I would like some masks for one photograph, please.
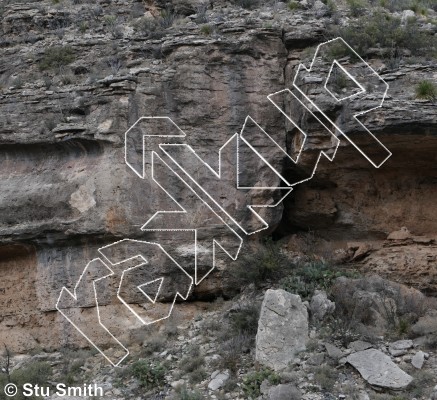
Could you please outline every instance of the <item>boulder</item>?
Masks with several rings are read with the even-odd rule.
[[[415,18],[416,16],[415,12],[412,10],[405,10],[402,12],[402,16],[401,19],[402,23],[406,23],[410,18]]]
[[[311,300],[310,304],[310,308],[311,314],[313,318],[320,321],[324,319],[326,315],[333,313],[335,309],[335,303],[329,300],[325,291],[316,290]]]
[[[335,360],[338,360],[344,357],[344,355],[343,351],[339,348],[331,344],[327,343],[324,344],[324,345],[329,357]]]
[[[256,360],[262,364],[267,366],[277,371],[286,368],[290,362],[295,358],[296,354],[306,349],[306,345],[308,338],[308,314],[307,309],[301,300],[300,296],[292,294],[281,289],[275,290],[269,289],[266,293],[262,304],[256,338]]]
[[[418,319],[418,321],[413,325],[411,329],[414,334],[417,335],[424,336],[422,335],[435,334],[437,331],[437,310],[428,310],[426,314]]]
[[[408,350],[412,348],[413,346],[413,341],[408,339],[406,340],[399,340],[395,342],[390,343],[389,347],[396,350]]]
[[[301,400],[302,396],[299,390],[294,385],[290,384],[280,384],[269,389],[267,398],[270,400]]]
[[[319,0],[316,0],[313,5],[312,9],[315,13],[318,18],[320,18],[329,14],[329,8],[324,3]]]
[[[228,370],[220,372],[221,371],[215,371],[211,376],[212,380],[210,381],[207,388],[213,391],[217,390],[222,387],[227,380],[228,380],[230,375]]]
[[[352,351],[357,352],[365,350],[370,348],[373,347],[372,344],[361,340],[356,340],[358,341],[354,341],[349,344],[349,347]]]
[[[413,378],[401,369],[386,355],[380,351],[375,349],[369,349],[351,354],[346,358],[347,362],[353,366],[369,384],[383,388],[392,389],[402,389],[408,386],[412,382]]]
[[[389,351],[392,356],[397,357],[404,355],[413,347],[413,341],[411,340],[400,340],[389,344]]]
[[[421,369],[424,363],[425,359],[425,353],[421,351],[418,351],[412,358],[411,362],[414,367],[418,369]]]

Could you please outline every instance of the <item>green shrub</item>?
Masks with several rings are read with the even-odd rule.
[[[68,46],[54,46],[46,49],[42,59],[39,64],[40,71],[41,70],[56,69],[60,69],[74,61],[74,53],[72,48]]]
[[[354,21],[350,25],[341,27],[332,27],[330,33],[332,37],[341,37],[356,51],[363,57],[370,48],[378,48],[387,49],[389,54],[392,48],[397,54],[402,49],[407,49],[415,56],[431,56],[437,47],[437,37],[434,36],[420,30],[417,22],[414,18],[409,20],[402,24],[400,18],[394,17],[385,12],[376,11],[367,17]]]
[[[277,244],[270,239],[266,239],[264,243],[260,243],[258,248],[252,252],[247,252],[239,258],[231,272],[234,278],[242,285],[247,285],[252,283],[256,286],[260,286],[266,283],[266,281],[272,281],[277,280],[289,273],[294,266],[290,260]]]
[[[369,5],[365,0],[347,0],[351,13],[352,17],[357,17],[365,13],[366,9]]]
[[[79,30],[81,33],[85,33],[89,28],[88,22],[84,21],[83,21],[81,22],[80,22],[79,26]]]
[[[249,350],[253,342],[253,338],[245,334],[239,334],[241,335],[234,336],[224,342],[220,348],[219,352],[222,358],[219,361],[219,365],[220,369],[228,369],[234,373],[238,370],[238,366],[241,359],[241,355]]]
[[[329,15],[335,14],[337,10],[337,6],[334,0],[327,0],[326,2],[327,8],[328,6]]]
[[[196,390],[194,391],[189,390],[186,386],[182,386],[182,387],[176,389],[177,395],[177,400],[203,400],[204,398],[200,392]]]
[[[177,16],[172,10],[168,9],[165,9],[161,11],[161,17],[158,22],[159,22],[160,26],[164,29],[170,28],[176,20]]]
[[[199,367],[194,370],[186,375],[186,376],[188,380],[191,384],[197,384],[201,382],[208,377],[208,373],[206,371],[204,367]]]
[[[411,324],[408,320],[401,318],[400,317],[397,327],[398,332],[399,336],[403,337],[408,335],[410,332],[411,328]]]
[[[233,3],[245,9],[252,9],[259,5],[259,0],[233,0]]]
[[[427,15],[427,8],[425,8],[420,2],[416,2],[411,5],[410,9],[416,13],[417,14],[423,15]]]
[[[241,306],[229,315],[230,325],[232,329],[235,334],[242,334],[253,335],[253,336],[257,333],[259,316],[260,314],[260,305],[254,304],[249,304],[251,305]]]
[[[145,356],[149,356],[156,352],[162,351],[166,342],[166,337],[160,333],[151,333],[148,337],[148,338],[143,344],[142,354]]]
[[[36,361],[22,368],[13,371],[10,375],[11,384],[12,382],[20,389],[25,383],[29,383],[35,385],[37,384],[42,387],[46,387],[50,386],[48,382],[52,376],[52,367],[46,362]],[[5,395],[2,389],[8,382],[6,375],[2,374],[0,377],[0,400],[6,400],[11,398]],[[35,400],[41,398],[35,396],[25,397],[19,389],[18,392],[13,398],[16,400],[21,400],[30,399]]]
[[[280,377],[273,371],[268,368],[262,368],[264,369],[247,374],[243,379],[242,386],[243,392],[249,397],[256,398],[261,395],[260,388],[261,384],[264,380],[268,380],[272,385],[276,385],[280,383]]]
[[[165,382],[165,378],[166,368],[162,364],[158,363],[153,363],[147,360],[139,360],[132,365],[132,372],[135,378],[139,380],[141,386],[147,390],[163,386]]]
[[[414,379],[408,389],[412,399],[413,398],[423,398],[430,399],[431,397],[432,390],[435,385],[435,376],[431,371],[426,371],[420,370],[422,371],[407,371],[412,374]]]
[[[187,374],[195,371],[199,368],[203,366],[205,362],[204,357],[200,355],[196,356],[193,356],[189,355],[189,356],[182,358],[179,364],[180,366],[180,370],[185,374]]]
[[[324,391],[331,392],[335,384],[338,374],[335,369],[329,366],[325,365],[317,368],[316,369],[314,376],[315,381]]]
[[[288,2],[287,5],[289,9],[290,10],[292,11],[302,8],[299,2],[294,0],[292,0]]]
[[[437,12],[437,3],[433,0],[380,0],[380,5],[385,8],[393,12],[407,10],[412,10],[419,13],[426,12],[428,8],[430,8]]]
[[[416,90],[416,98],[420,99],[435,100],[437,97],[437,88],[435,84],[434,83],[427,80],[423,80],[417,85]]]
[[[201,30],[200,28],[202,34],[207,36],[211,34],[212,33],[212,29],[211,25],[207,24],[203,25],[202,24]]]
[[[316,289],[329,290],[335,279],[341,276],[356,277],[356,273],[346,271],[336,270],[329,264],[323,261],[310,261],[298,267],[294,270],[292,275],[287,276],[280,281],[279,287],[291,293],[299,294],[302,298],[307,299],[311,297]]]

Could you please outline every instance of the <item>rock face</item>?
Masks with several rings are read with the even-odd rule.
[[[344,354],[342,350],[335,346],[329,343],[325,343],[324,345],[329,356],[331,358],[337,361],[338,360],[344,357]]]
[[[413,343],[412,340],[400,340],[389,344],[389,351],[392,356],[398,357],[403,355],[407,353],[407,351],[413,347]]]
[[[280,134],[277,139],[285,149],[285,133],[273,106],[267,111],[267,95],[286,87],[283,73],[288,51],[282,38],[282,29],[264,30],[260,19],[259,27],[264,32],[247,30],[239,8],[224,22],[220,12],[211,18],[224,28],[223,37],[203,35],[196,24],[187,18],[182,36],[176,27],[170,28],[159,37],[152,37],[136,25],[146,12],[161,15],[157,5],[141,6],[139,15],[132,16],[132,2],[89,4],[79,2],[71,7],[54,7],[50,0],[38,4],[1,6],[2,19],[0,105],[0,275],[3,283],[0,288],[1,311],[0,338],[6,338],[11,351],[25,351],[40,344],[47,349],[57,348],[61,342],[86,345],[54,310],[62,286],[73,288],[86,264],[98,255],[98,248],[124,238],[151,240],[155,234],[142,232],[140,228],[154,213],[168,205],[165,193],[150,179],[141,179],[126,165],[124,157],[124,132],[142,116],[169,116],[188,134],[188,141],[208,163],[216,167],[218,149],[236,132],[240,131],[248,114]],[[227,284],[218,267],[214,274],[195,289],[197,298],[221,293]],[[57,47],[68,51],[70,64],[41,70],[48,54]],[[168,239],[177,258],[190,260],[194,251],[188,246],[181,246],[172,236]],[[280,206],[268,209],[266,221],[274,228],[280,221],[283,210]],[[130,21],[119,25],[119,33],[106,29],[104,16],[112,16]],[[109,314],[119,315],[123,306],[113,297],[104,300]],[[229,195],[236,183],[229,181],[223,186],[222,201],[233,204],[237,198]],[[212,237],[211,222],[201,213],[195,217],[205,225],[204,237]],[[79,313],[82,307],[92,307],[92,298],[81,298],[76,305]],[[35,42],[31,45],[19,35],[24,25]],[[125,335],[128,324],[120,322],[115,335]],[[84,26],[93,27],[87,32],[78,31],[82,21]],[[12,55],[18,50],[24,52],[21,60]],[[129,302],[136,304],[142,300],[131,298]],[[194,2],[190,12],[195,12],[197,6]],[[95,323],[92,311],[89,322]]]
[[[294,295],[280,289],[276,290],[269,289],[266,293],[263,301],[258,325],[258,329],[256,339],[256,360],[262,364],[270,367],[277,371],[286,368],[290,361],[294,359],[297,353],[305,350],[308,337],[308,311],[298,295]]]
[[[421,369],[423,366],[425,359],[425,355],[423,351],[419,351],[413,356],[411,361],[413,366],[418,369]]]
[[[141,179],[126,166],[124,156],[124,132],[142,116],[170,116],[188,135],[191,146],[213,166],[217,166],[217,150],[236,132],[240,132],[248,114],[273,136],[283,152],[273,160],[289,179],[305,175],[314,165],[314,157],[324,145],[323,132],[309,113],[296,114],[296,102],[280,99],[285,114],[294,116],[303,129],[314,134],[304,144],[305,151],[296,167],[284,161],[284,155],[296,156],[302,146],[302,139],[265,96],[291,86],[299,62],[309,63],[313,52],[307,49],[327,39],[326,28],[333,24],[328,7],[319,1],[304,1],[306,9],[291,12],[282,1],[264,10],[244,10],[230,2],[219,0],[206,7],[210,32],[197,22],[200,1],[72,1],[67,4],[46,0],[21,4],[8,1],[0,6],[2,36],[0,40],[0,251],[0,341],[6,341],[12,351],[24,351],[35,347],[58,348],[60,343],[87,345],[54,310],[62,286],[73,288],[87,263],[98,255],[98,249],[124,237],[153,241],[155,234],[138,229],[165,203],[165,195],[149,178]],[[265,210],[268,223],[281,234],[310,228],[335,240],[385,239],[388,233],[406,225],[412,233],[434,235],[437,231],[435,164],[436,135],[435,106],[431,101],[416,100],[412,83],[427,79],[437,72],[435,65],[403,64],[395,73],[376,58],[370,62],[391,85],[384,106],[367,115],[365,124],[394,154],[380,169],[375,169],[343,137],[334,163],[322,157],[314,180],[296,187],[283,205]],[[392,246],[365,260],[369,268],[400,277],[422,289],[437,290],[435,263],[436,243],[407,243],[403,246]],[[371,99],[356,102],[352,110],[320,94],[321,78],[314,75],[302,85],[348,134],[359,131],[349,115],[375,102]],[[229,259],[194,291],[198,299],[225,293],[231,289],[225,274]],[[157,17],[170,2],[181,21],[164,29],[151,30],[147,18]],[[95,323],[89,298],[78,300],[76,313]],[[218,193],[227,207],[236,201],[230,181]],[[108,315],[118,315],[123,306],[113,297],[103,299]],[[254,164],[250,173],[240,178],[258,180],[268,175]],[[180,259],[191,258],[189,246],[176,245],[173,250]],[[214,234],[207,218],[201,213],[195,217],[209,226],[202,233],[206,238]],[[126,334],[124,319],[117,322],[117,334]],[[347,59],[346,68],[355,69],[353,60]],[[129,303],[138,304],[139,298],[129,298]],[[277,154],[266,148],[268,155]]]
[[[371,349],[351,354],[347,358],[347,362],[357,369],[362,376],[369,384],[384,388],[393,389],[402,389],[408,386],[412,382],[413,378],[402,370],[395,364],[391,361],[390,357],[378,350],[374,349]]]
[[[221,371],[215,371],[211,376],[212,380],[210,381],[208,385],[208,389],[214,391],[222,387],[229,378],[230,375],[228,371],[219,372]]]
[[[311,316],[316,319],[320,321],[324,319],[326,315],[333,313],[335,309],[335,303],[329,300],[325,291],[316,290],[316,291],[311,299],[310,306]]]
[[[437,294],[437,272],[435,266],[437,259],[437,239],[432,237],[420,236],[415,236],[400,240],[386,240],[380,248],[370,252],[367,257],[362,260],[362,271],[371,272],[384,276],[388,279],[397,281],[416,288],[417,289],[433,295]],[[399,234],[405,234],[402,230]]]
[[[303,397],[300,392],[294,385],[290,384],[283,384],[272,387],[268,391],[268,400],[299,400]]]
[[[434,296],[437,292],[437,273],[435,267],[435,263],[437,259],[437,237],[434,235],[419,235],[411,233],[405,226],[400,229],[392,232],[388,236],[386,240],[356,241],[347,243],[344,256],[343,261],[349,261],[354,263],[364,272],[377,274],[391,280],[411,286],[426,293]]]

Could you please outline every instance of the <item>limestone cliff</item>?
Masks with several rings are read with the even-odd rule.
[[[61,343],[84,343],[54,309],[62,286],[73,287],[88,262],[97,256],[97,248],[123,238],[149,239],[139,228],[159,208],[164,196],[150,180],[142,181],[124,163],[124,132],[142,116],[169,116],[189,135],[190,142],[208,162],[216,163],[217,150],[236,132],[240,131],[248,114],[265,130],[279,132],[280,144],[293,156],[299,147],[295,128],[285,123],[266,96],[292,86],[298,63],[311,61],[316,45],[333,36],[332,26],[350,23],[348,7],[340,2],[335,12],[319,1],[303,1],[294,8],[281,1],[246,9],[239,4],[224,2],[143,2],[122,0],[87,2],[65,0],[32,2],[3,2],[1,8],[0,73],[0,338],[14,336],[10,348],[20,351],[38,347],[55,348]],[[349,142],[342,140],[334,162],[322,158],[314,179],[298,186],[284,203],[269,214],[269,222],[278,237],[310,229],[339,247],[350,241],[378,241],[405,225],[415,235],[434,237],[437,233],[436,106],[432,99],[416,99],[415,87],[423,80],[435,81],[437,69],[433,60],[406,54],[396,67],[391,66],[375,37],[374,50],[362,55],[391,87],[382,107],[367,115],[365,124],[393,154],[381,168],[374,168]],[[349,117],[354,110],[337,106],[320,91],[320,81],[304,82],[305,92],[312,94],[346,133],[355,134],[358,126]],[[315,132],[313,140],[306,143],[307,151],[298,168],[278,159],[286,177],[300,176],[313,162],[311,150],[319,150],[318,128],[310,115],[294,115],[304,129]],[[209,296],[230,290],[221,269],[196,289],[195,296]],[[435,269],[435,238],[423,250]],[[109,298],[106,312],[120,314],[122,305],[112,305]],[[94,312],[89,304],[80,304],[85,319]],[[296,104],[283,102],[284,110],[293,116]],[[436,290],[435,278],[428,286],[422,279],[420,289]],[[419,18],[417,23],[421,30],[431,29],[427,21]],[[342,61],[352,69],[356,60],[347,56]]]

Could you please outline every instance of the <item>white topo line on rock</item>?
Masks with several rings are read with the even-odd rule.
[[[187,214],[186,210],[153,175],[154,163],[158,159],[201,201],[214,213],[236,238],[237,253],[232,254],[213,237],[213,266],[200,281],[197,275],[197,229],[186,229],[195,232],[195,268],[194,279],[156,242],[144,242],[125,239],[103,247],[98,250],[106,259],[112,263],[102,251],[125,241],[145,243],[156,245],[174,262],[191,281],[185,296],[178,291],[175,296],[168,315],[154,321],[150,322],[141,317],[119,293],[126,273],[147,264],[147,259],[140,254],[111,265],[116,265],[139,256],[145,262],[122,271],[117,293],[117,297],[142,324],[147,325],[166,319],[171,315],[177,296],[187,300],[193,284],[197,285],[210,274],[215,267],[215,254],[217,244],[231,259],[236,260],[242,247],[243,239],[234,228],[238,228],[247,236],[266,229],[270,226],[262,217],[255,212],[255,208],[277,207],[292,190],[292,187],[313,177],[322,155],[330,161],[334,159],[339,146],[339,141],[336,135],[342,135],[377,169],[393,154],[358,120],[358,117],[382,106],[389,87],[387,83],[340,37],[323,43],[318,46],[309,68],[299,64],[293,83],[293,89],[297,90],[306,102],[305,104],[287,88],[267,96],[268,100],[293,124],[304,137],[301,147],[295,160],[263,129],[248,115],[240,133],[235,133],[218,151],[218,171],[216,171],[198,155],[190,145],[177,143],[165,143],[172,138],[184,139],[188,137],[171,118],[164,116],[140,117],[125,133],[125,162],[139,178],[146,179],[146,150],[146,137],[163,139],[157,146],[167,158],[187,177],[190,182],[185,181],[180,174],[168,165],[155,151],[151,152],[152,179],[180,209],[175,211],[159,210],[145,223],[140,224],[142,230],[158,232],[171,231],[178,232],[185,229],[171,227],[148,229],[148,225],[158,214],[175,213]],[[334,44],[341,44],[354,54],[367,69],[368,78],[376,79],[381,99],[378,105],[367,110],[356,113],[353,117],[365,130],[372,140],[385,154],[379,162],[373,160],[334,122],[298,87],[297,80],[300,74],[312,75],[317,69],[318,57],[322,48]],[[97,291],[95,283],[115,274],[99,257],[87,264],[72,293],[66,287],[62,288],[56,307],[61,314],[114,366],[118,366],[129,354],[128,350],[108,329],[101,321]],[[254,231],[249,231],[228,212],[213,195],[198,183],[197,179],[183,168],[180,163],[168,150],[177,146],[187,150],[218,180],[222,180],[222,152],[232,141],[236,141],[236,190],[285,190],[286,194],[272,204],[247,204],[246,206],[262,226]],[[296,164],[299,160],[308,136],[288,114],[272,99],[276,96],[285,93],[290,94],[322,125],[331,133],[331,153],[321,150],[310,177],[298,182],[289,182],[262,154],[247,138],[244,130],[248,122],[254,123],[270,144]],[[98,321],[104,332],[107,332],[117,345],[124,351],[125,355],[116,362],[107,356],[104,352],[70,317],[65,310],[73,307],[62,307],[62,300],[73,300],[74,305],[79,301],[77,289],[83,281],[85,273],[93,262],[102,264],[106,269],[105,274],[92,281]],[[240,141],[249,147],[260,160],[284,182],[285,186],[274,185],[257,187],[240,185],[239,145]],[[334,59],[322,87],[336,102],[351,101],[368,92],[365,87],[346,70],[337,59]],[[156,132],[148,132],[142,136],[142,150],[140,166],[136,165],[131,155],[136,153],[128,139],[138,124],[150,120],[163,121],[170,124],[177,134],[166,135]],[[338,98],[327,86],[334,68],[339,67],[356,85],[360,90],[352,95]],[[150,281],[136,286],[153,305],[155,305],[165,277],[156,277]],[[155,282],[160,282],[156,295],[152,298],[141,288]],[[325,123],[310,110],[315,110],[325,119]],[[326,121],[333,125],[330,129],[327,125]],[[227,221],[222,217],[221,213],[225,214]],[[335,128],[335,135],[330,131]],[[203,193],[203,197],[198,194]]]

